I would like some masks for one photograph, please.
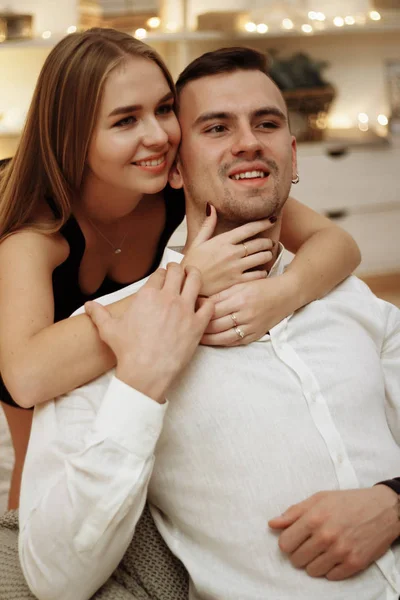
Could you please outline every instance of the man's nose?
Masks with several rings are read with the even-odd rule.
[[[232,153],[235,155],[246,154],[254,154],[259,152],[262,148],[262,144],[253,130],[250,126],[242,127],[238,130],[237,135],[232,147]]]
[[[167,131],[163,128],[156,118],[150,119],[144,124],[143,141],[144,146],[164,146],[168,141],[168,135]]]

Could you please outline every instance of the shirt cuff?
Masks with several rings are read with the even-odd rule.
[[[104,396],[102,404],[95,421],[94,426],[96,437],[100,434],[102,439],[111,438],[130,452],[145,458],[153,453],[162,429],[164,416],[169,402],[161,404],[134,389],[117,378],[114,375]]]

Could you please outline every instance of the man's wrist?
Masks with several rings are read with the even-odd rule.
[[[130,362],[119,362],[116,368],[115,374],[117,378],[134,389],[161,404],[165,403],[165,395],[170,383],[169,378],[159,373],[154,374],[154,370],[150,367],[145,368],[141,368],[133,362],[129,361]]]

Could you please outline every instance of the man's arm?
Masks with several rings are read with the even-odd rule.
[[[107,374],[63,398],[36,409],[30,445],[22,485],[20,520],[20,560],[28,585],[39,600],[88,600],[108,578],[117,566],[131,540],[146,498],[147,486],[152,470],[155,446],[161,431],[166,405],[164,399],[166,391],[178,373],[190,360],[212,315],[213,305],[211,300],[196,311],[196,301],[202,284],[198,270],[170,264],[167,271],[158,270],[132,299],[130,308],[117,319],[97,303],[90,303],[89,312],[102,338],[111,348],[117,359],[117,378]]]
[[[378,484],[371,488],[356,490],[332,491],[323,491],[291,507],[282,515],[269,521],[270,528],[282,530],[279,540],[281,550],[288,555],[293,565],[299,568],[305,568],[308,574],[315,577],[324,576],[332,580],[340,580],[351,576],[365,569],[373,562],[380,558],[400,535],[400,500],[395,490],[390,486]],[[383,314],[383,320],[385,324],[380,357],[384,377],[385,389],[386,412],[389,426],[398,445],[400,445],[400,312],[396,307],[377,299]]]

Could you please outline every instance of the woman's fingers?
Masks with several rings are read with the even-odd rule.
[[[271,251],[267,250],[269,251],[258,252],[254,254],[248,256],[242,259],[241,263],[241,267],[243,271],[247,271],[252,268],[261,266],[271,261],[273,256]]]
[[[258,235],[272,227],[273,225],[267,218],[262,220],[253,222],[240,226],[225,234],[220,235],[226,235],[231,243],[238,244]]]
[[[201,344],[205,345],[218,346],[227,346],[238,345],[242,343],[246,344],[246,328],[240,325],[235,328],[235,326],[221,333],[211,334],[204,334],[201,340]],[[243,333],[243,338],[242,336],[239,332]]]
[[[272,250],[274,246],[274,242],[269,238],[257,238],[253,239],[244,241],[237,244],[238,253],[240,254],[240,258],[245,258],[250,255],[263,251]]]

